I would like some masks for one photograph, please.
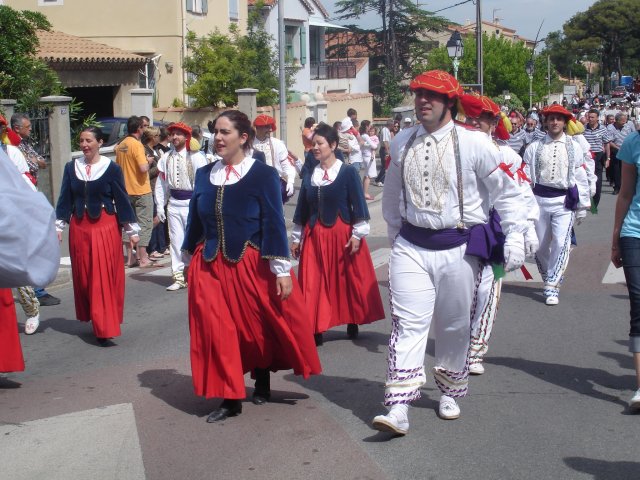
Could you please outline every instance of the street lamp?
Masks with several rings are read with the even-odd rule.
[[[462,57],[464,50],[463,43],[461,35],[459,31],[454,31],[446,45],[447,51],[449,56],[452,60],[454,72],[454,76],[457,80],[458,75],[458,71],[460,60],[458,60]]]
[[[533,60],[528,60],[525,66],[525,70],[529,78],[529,110],[531,110],[532,106],[532,100],[533,96],[532,85],[534,70],[534,65]]]

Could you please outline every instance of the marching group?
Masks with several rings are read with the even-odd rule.
[[[359,326],[386,318],[366,238],[369,233],[369,184],[383,184],[382,211],[392,248],[388,267],[391,327],[384,401],[389,411],[372,419],[374,428],[403,436],[409,429],[408,409],[426,382],[425,349],[431,324],[436,332],[433,377],[441,395],[437,413],[445,420],[461,416],[457,399],[467,394],[469,374],[481,375],[505,272],[523,268],[526,257],[534,258],[544,282],[543,293],[546,305],[557,305],[576,225],[597,205],[612,140],[607,133],[593,135],[600,125],[583,124],[557,103],[525,117],[515,111],[507,115],[488,97],[465,94],[455,78],[443,71],[427,71],[409,84],[415,98],[416,125],[409,118],[401,130],[390,120],[380,133],[367,121],[358,122],[355,110],[332,126],[307,118],[303,128],[304,159],[297,158],[273,134],[276,120],[264,114],[252,120],[237,110],[224,111],[211,125],[213,136],[203,152],[191,127],[177,122],[166,128],[170,149],[156,156],[157,132],[141,144],[146,128],[139,116],[129,119],[129,136],[116,147],[116,162],[100,155],[101,133],[97,127],[85,128],[79,136],[83,156],[66,164],[56,210],[58,233],[68,226],[76,318],[90,322],[101,345],[111,345],[120,332],[124,309],[124,274],[123,241],[135,250],[139,267],[153,267],[153,256],[146,253],[155,227],[164,238],[163,223],[168,225],[173,284],[167,290],[187,288],[192,376],[196,395],[224,399],[206,421],[218,422],[241,413],[245,393],[244,375],[249,372],[256,381],[252,401],[259,406],[270,400],[270,372],[289,369],[305,377],[322,372],[316,348],[323,343],[322,332],[346,324],[349,338],[358,337]],[[614,265],[624,266],[632,300],[631,347],[640,373],[640,288],[632,257],[636,248],[629,238],[640,239],[640,202],[636,193],[636,164],[640,159],[640,141],[630,131],[627,139],[615,139],[622,178],[612,248]],[[0,344],[12,345],[0,351],[0,371],[23,370],[14,310],[12,334],[0,335]],[[296,176],[302,179],[289,239],[282,206],[293,195]],[[382,177],[377,173],[375,151],[380,151]],[[300,259],[297,278],[292,271],[291,258]],[[640,407],[640,389],[631,400],[634,407]],[[152,167],[156,178],[153,189],[149,180]],[[154,252],[163,257],[164,242]],[[4,311],[15,308],[4,301]]]

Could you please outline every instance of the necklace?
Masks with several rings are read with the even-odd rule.
[[[433,188],[434,208],[441,211],[443,208],[443,197],[446,193],[448,189],[448,171],[445,164],[445,155],[452,136],[450,132],[446,137],[440,140],[439,143],[434,137],[436,158],[432,163],[432,168],[433,174],[431,183]],[[428,141],[426,145],[430,145]]]

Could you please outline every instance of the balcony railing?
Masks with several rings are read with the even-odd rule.
[[[311,80],[337,79],[348,78],[355,78],[357,69],[355,62],[349,61],[337,60],[335,61],[313,62],[310,63],[310,72]]]

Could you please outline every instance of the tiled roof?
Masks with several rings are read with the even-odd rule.
[[[141,64],[147,61],[145,57],[127,52],[123,50],[83,38],[56,31],[38,31],[39,46],[37,54],[39,58],[49,63],[91,63],[120,64]]]

